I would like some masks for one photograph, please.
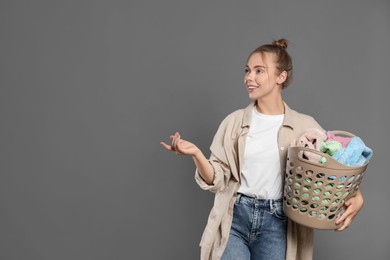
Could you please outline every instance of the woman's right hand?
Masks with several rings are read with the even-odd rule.
[[[172,139],[171,145],[169,145],[164,142],[160,142],[161,145],[166,149],[170,151],[176,152],[177,155],[188,155],[195,156],[200,150],[196,145],[180,138],[180,135],[177,131],[175,134],[170,136],[171,141]]]
[[[191,155],[194,161],[199,173],[201,177],[207,184],[212,185],[214,178],[214,170],[212,166],[205,157],[199,148],[194,144],[180,138],[180,135],[177,131],[175,134],[170,136],[170,138],[172,141],[171,146],[161,141],[160,143],[165,149],[171,151],[176,152],[177,155]]]

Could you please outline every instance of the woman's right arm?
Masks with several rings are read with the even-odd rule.
[[[191,155],[200,175],[205,182],[209,185],[213,185],[214,175],[214,170],[210,163],[199,148],[194,144],[180,138],[180,134],[176,131],[175,135],[171,135],[170,138],[173,144],[169,145],[163,142],[160,143],[164,148],[170,151],[176,152],[177,155]]]

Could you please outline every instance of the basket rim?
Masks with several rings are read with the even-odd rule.
[[[293,146],[289,146],[288,149],[288,156],[291,157],[291,156],[295,158],[304,163],[306,163],[319,167],[321,167],[329,169],[346,170],[350,170],[354,169],[354,170],[367,168],[369,161],[367,161],[364,165],[358,166],[349,166],[341,163],[336,160],[329,155],[325,153],[318,151],[317,150],[305,147]],[[304,151],[311,152],[326,158],[326,162],[323,164],[314,162],[307,159],[302,158],[299,154],[300,151]]]

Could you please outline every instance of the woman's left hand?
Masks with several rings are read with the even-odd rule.
[[[357,192],[355,197],[351,198],[347,201],[345,203],[346,209],[344,213],[337,219],[335,223],[338,225],[341,224],[341,226],[335,231],[342,231],[349,227],[354,219],[361,209],[363,207],[364,201],[360,188]]]

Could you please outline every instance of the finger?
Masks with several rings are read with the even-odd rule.
[[[352,200],[355,198],[352,198],[348,200],[343,204],[348,207],[352,204]]]
[[[351,199],[344,203],[344,208],[345,210],[343,214],[337,218],[335,223],[338,224],[340,224],[344,222],[346,218],[353,214],[354,212],[353,206],[352,208],[351,206]]]
[[[342,231],[348,228],[350,225],[352,221],[351,219],[353,218],[347,218],[343,223],[336,231]]]
[[[170,151],[173,151],[173,147],[163,142],[160,142],[161,145],[166,149]]]
[[[336,219],[335,223],[338,225],[342,223],[352,214],[352,210],[350,210],[347,208],[345,212],[338,218]]]
[[[357,214],[357,212],[351,209],[349,210],[348,210],[335,222],[337,225],[341,225],[342,226],[338,228],[337,231],[341,231],[345,229],[350,226],[350,225]]]
[[[346,219],[347,215],[345,211],[341,216],[336,219],[335,224],[338,225],[342,223],[344,223],[342,222]]]
[[[170,140],[171,138],[172,142],[177,138],[178,134],[177,131],[174,135],[170,135]]]
[[[175,149],[178,155],[179,154],[183,154],[182,148],[183,150],[183,145],[184,141],[182,139],[178,139],[180,140],[177,140],[175,145]]]
[[[180,140],[180,135],[178,133],[178,131],[172,139],[172,143],[171,145],[175,151],[177,148],[177,144],[181,139]]]
[[[173,136],[175,138],[180,137],[180,135],[177,131]]]
[[[175,152],[176,148],[176,140],[174,136],[172,139],[171,146],[173,151],[174,150]]]
[[[175,140],[180,139],[181,136],[180,135],[178,132],[176,132],[173,138]]]

